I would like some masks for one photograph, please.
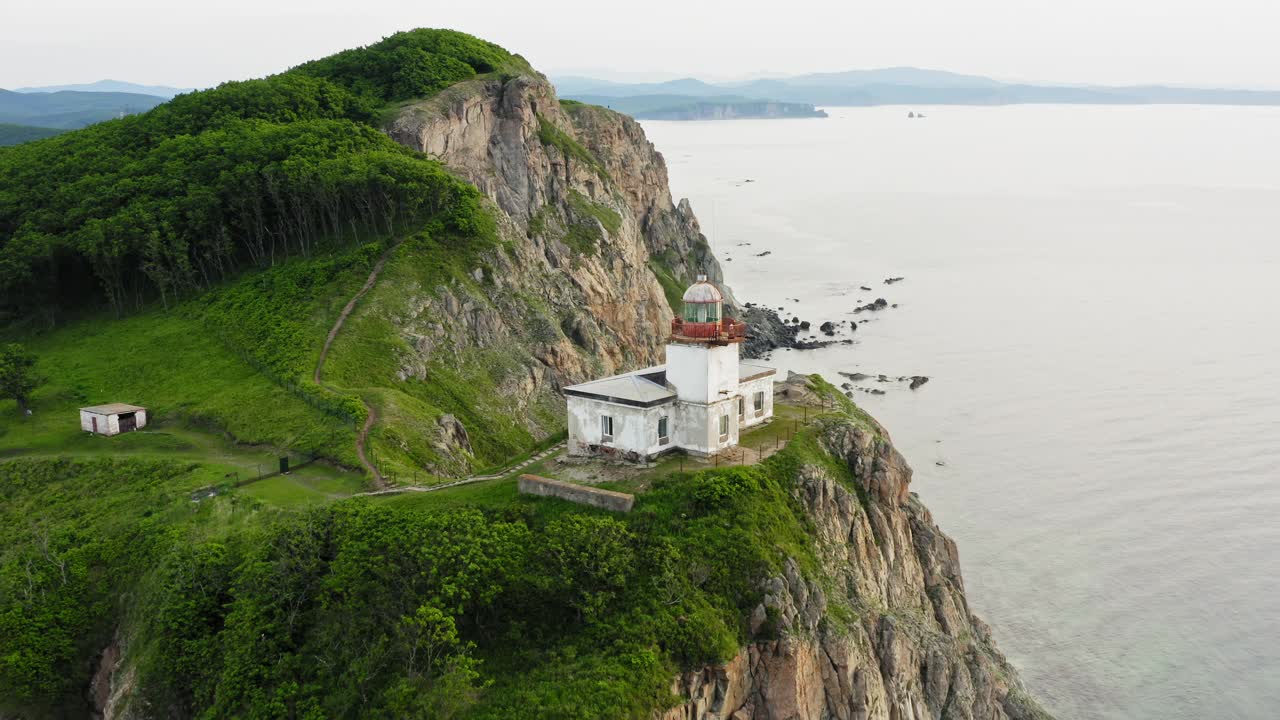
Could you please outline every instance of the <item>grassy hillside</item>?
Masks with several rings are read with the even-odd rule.
[[[336,369],[327,378],[352,391],[323,389],[312,381],[321,347],[334,319],[387,247],[407,239],[402,253],[415,258],[419,282],[466,276],[475,255],[497,243],[493,222],[478,190],[454,178],[440,163],[396,144],[369,124],[386,104],[433,92],[478,73],[528,70],[524,61],[493,45],[460,33],[419,29],[300,66],[278,75],[184,95],[143,114],[0,152],[0,326],[36,353],[50,382],[36,393],[36,415],[21,423],[0,400],[0,448],[55,450],[76,436],[68,420],[76,406],[113,400],[145,404],[159,416],[212,427],[244,443],[262,443],[354,466],[353,428],[367,416],[364,401],[399,400],[391,410],[404,427],[433,426],[442,406],[461,414],[481,392],[461,377],[455,384],[472,392],[443,401],[440,385],[424,387],[415,399],[379,397],[369,389],[388,381],[387,358],[361,355],[361,344],[372,338],[385,346],[396,334],[384,324],[353,322],[331,359]],[[486,433],[478,432],[482,458],[493,463],[529,444],[527,432],[486,446]],[[403,457],[405,467],[423,464]]]
[[[0,123],[0,147],[13,145],[54,136],[63,133],[63,130],[24,125]]]
[[[39,359],[38,371],[49,380],[33,396],[33,416],[19,418],[13,400],[0,400],[0,455],[65,453],[82,441],[76,408],[119,400],[148,407],[153,417],[226,434],[238,442],[320,455],[354,467],[354,425],[364,417],[357,402],[354,408],[308,384],[324,337],[341,305],[339,301],[361,284],[381,246],[374,244],[329,259],[291,262],[268,272],[252,274],[171,309],[155,309],[117,320],[87,319],[52,331],[29,334],[26,345]]]
[[[192,490],[219,481],[225,467],[141,460],[20,460],[5,464],[0,497],[0,710],[40,717],[85,706],[77,692],[93,669],[88,659],[117,638],[128,645],[136,696],[155,715],[258,718],[313,717],[643,718],[671,703],[669,680],[681,667],[728,660],[747,637],[746,617],[760,599],[759,577],[778,573],[786,556],[798,559],[807,573],[816,569],[805,512],[789,497],[805,463],[820,463],[852,486],[847,470],[818,452],[807,429],[788,447],[759,466],[657,477],[629,515],[618,516],[559,501],[518,496],[511,480],[439,492],[347,501],[312,510],[275,510],[244,492],[228,492],[192,503]],[[857,410],[842,399],[835,416],[858,422]]]
[[[0,319],[59,314],[105,301],[117,312],[135,311],[150,300],[168,301],[202,292],[247,267],[270,267],[285,259],[310,256],[369,234],[390,233],[394,227],[435,225],[467,234],[475,211],[475,190],[453,179],[435,162],[395,143],[370,124],[389,102],[429,94],[477,74],[527,69],[525,62],[496,46],[457,32],[422,30],[395,34],[376,44],[307,63],[285,73],[180,96],[151,111],[35,143],[0,150]]]
[[[520,57],[461,33],[417,30],[260,79],[184,95],[143,114],[0,151],[0,329],[35,354],[44,383],[31,396],[32,416],[21,417],[13,400],[0,400],[0,716],[88,717],[88,684],[104,648],[120,646],[148,717],[511,717],[535,706],[544,717],[644,716],[667,703],[669,678],[681,665],[727,658],[743,637],[742,610],[755,601],[757,575],[803,547],[804,527],[784,492],[794,470],[780,460],[761,470],[716,472],[659,483],[628,519],[517,497],[509,480],[414,498],[344,499],[368,486],[356,459],[355,438],[371,407],[381,415],[369,443],[380,465],[403,475],[429,467],[463,473],[529,452],[539,441],[503,402],[505,384],[522,379],[532,344],[560,326],[548,310],[502,347],[483,347],[408,374],[400,366],[414,342],[390,315],[410,298],[444,285],[482,293],[496,279],[485,261],[504,249],[488,201],[434,160],[397,145],[370,124],[390,105],[480,74],[528,71]],[[78,430],[78,406],[123,401],[149,407],[152,424],[142,432],[101,439]],[[336,336],[319,385],[314,377],[326,335],[382,257],[381,275]],[[471,448],[461,457],[437,441],[446,414],[466,425]],[[283,455],[322,458],[294,474],[248,483]],[[576,197],[579,212],[615,229],[621,218]],[[522,411],[550,427],[560,409],[535,405]]]

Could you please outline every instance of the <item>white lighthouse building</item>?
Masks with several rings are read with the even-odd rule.
[[[746,324],[724,316],[722,291],[702,276],[684,293],[682,313],[673,321],[666,347],[666,364],[563,388],[568,408],[568,451],[576,455],[605,454],[640,462],[679,448],[693,455],[708,456],[737,445],[740,431],[772,419],[774,368],[742,362],[738,354],[747,331]]]

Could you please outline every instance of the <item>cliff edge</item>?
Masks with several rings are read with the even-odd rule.
[[[671,690],[685,702],[659,716],[663,720],[912,719],[940,718],[1042,720],[1051,717],[1026,694],[1015,670],[997,648],[988,626],[969,610],[955,542],[938,528],[929,511],[909,489],[912,471],[880,423],[853,408],[853,418],[830,415],[817,419],[818,451],[797,468],[792,495],[811,521],[817,565],[806,570],[797,558],[787,559],[783,573],[768,579],[749,623],[754,640],[728,663],[689,670],[676,679]],[[787,402],[819,404],[821,396],[839,397],[819,379],[793,374],[776,391]]]
[[[785,572],[768,580],[750,621],[753,641],[729,662],[683,672],[671,688],[685,702],[661,715],[664,720],[734,718],[1048,718],[1023,691],[1016,674],[995,646],[988,627],[968,609],[955,545],[908,487],[912,472],[879,423],[823,418],[819,434],[821,452],[802,467],[793,494],[814,526],[818,565],[805,573],[798,558],[788,561]],[[560,303],[587,311],[574,317],[563,351],[539,356],[552,380],[539,390],[553,393],[560,385],[585,379],[588,370],[607,372],[659,360],[667,321],[678,291],[700,271],[720,282],[722,274],[687,200],[676,203],[670,195],[665,162],[634,119],[599,107],[558,101],[545,77],[522,75],[478,79],[454,86],[435,97],[403,107],[386,123],[387,132],[397,141],[438,158],[485,192],[500,210],[520,255],[511,266],[512,318],[520,317],[514,298],[547,285],[536,273],[557,269],[570,280]],[[736,310],[758,325],[760,340],[748,355],[787,341],[775,314],[752,315],[733,300]],[[791,402],[817,402],[825,384],[796,375],[778,389]],[[580,252],[584,223],[594,228],[598,251]],[[605,359],[602,366],[577,359],[599,351]],[[450,344],[430,341],[417,347],[446,348]],[[608,349],[630,348],[632,355],[616,355]],[[838,468],[820,458],[839,458]]]

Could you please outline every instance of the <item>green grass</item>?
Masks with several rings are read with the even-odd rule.
[[[88,662],[124,616],[141,640],[134,650],[142,692],[160,707],[197,707],[219,714],[238,714],[278,693],[334,715],[349,715],[372,686],[375,706],[398,716],[395,685],[405,673],[400,650],[405,619],[425,607],[438,610],[460,637],[448,650],[474,671],[471,689],[449,697],[473,717],[647,717],[670,706],[669,679],[683,668],[727,661],[750,639],[745,620],[761,599],[761,583],[794,558],[807,578],[831,588],[817,559],[811,522],[792,494],[796,483],[814,467],[854,483],[844,463],[823,453],[816,439],[827,421],[861,421],[855,406],[838,403],[830,412],[777,404],[775,421],[742,434],[745,447],[764,447],[794,433],[786,447],[756,466],[675,470],[678,458],[658,464],[630,514],[615,514],[555,499],[519,495],[514,476],[431,492],[408,492],[346,501],[337,499],[359,489],[359,478],[316,464],[195,503],[190,496],[196,488],[229,483],[246,449],[217,436],[163,423],[154,432],[120,436],[125,442],[80,447],[88,461],[21,460],[19,482],[0,482],[0,513],[23,513],[68,529],[57,536],[84,559],[84,583],[51,587],[45,599],[0,607],[39,624],[40,630],[0,639],[35,663],[24,665],[34,676],[0,668],[0,677],[20,688],[18,711],[59,701],[84,678]],[[0,549],[0,591],[20,589],[30,542]],[[839,605],[829,611],[837,629],[857,623],[859,610]],[[330,676],[333,668],[368,668],[367,678]],[[549,458],[524,471],[554,474]],[[384,637],[385,646],[348,641],[355,637]]]
[[[239,487],[236,492],[279,507],[307,507],[321,505],[350,497],[354,494],[369,489],[362,477],[323,465],[312,464],[292,469],[288,475],[277,475]]]
[[[648,265],[659,283],[670,308],[675,312],[679,311],[682,306],[682,298],[687,286],[675,277],[669,267],[651,257],[648,261]]]
[[[607,206],[591,200],[576,190],[570,190],[568,198],[569,205],[575,213],[581,216],[593,218],[599,222],[610,235],[616,235],[621,228],[622,218],[618,212]]]
[[[545,315],[536,301],[528,302],[518,318],[503,318],[512,329],[523,334],[507,342],[477,347],[445,343],[422,350],[409,342],[414,333],[436,334],[435,324],[469,336],[469,329],[457,327],[462,321],[478,322],[478,314],[504,312],[490,303],[492,275],[481,250],[496,247],[496,241],[459,246],[456,239],[415,236],[398,247],[384,267],[376,286],[362,299],[334,344],[325,371],[325,381],[348,392],[359,394],[378,408],[380,418],[370,442],[379,463],[401,483],[433,483],[430,474],[459,476],[502,465],[536,447],[563,428],[561,404],[548,392],[528,408],[518,408],[503,386],[520,380],[534,361],[527,348],[537,342],[540,331],[557,332],[555,320]],[[450,413],[465,426],[473,452],[443,446],[439,420]],[[453,315],[431,309],[440,286],[449,286],[451,293],[469,306],[470,319],[460,312]],[[482,281],[472,275],[479,268]]]
[[[517,504],[529,504],[529,498],[518,494],[516,479],[504,478],[469,484],[457,487],[427,492],[405,492],[397,494],[378,496],[372,499],[373,502],[410,510],[439,510],[481,507],[492,510],[502,510]]]
[[[609,178],[607,171],[597,157],[589,150],[546,118],[538,114],[538,134],[540,142],[547,147],[553,147],[559,150],[566,160],[575,160],[586,165],[596,172],[598,176],[605,180]]]
[[[20,716],[54,717],[87,709],[83,692],[95,657],[113,637],[123,609],[144,600],[143,579],[166,549],[238,533],[264,514],[259,505],[231,495],[191,502],[192,491],[221,481],[230,466],[135,458],[96,457],[83,459],[23,459],[0,462],[0,710]],[[131,594],[128,605],[119,601]]]
[[[316,410],[278,386],[219,341],[201,320],[180,313],[155,311],[114,321],[88,321],[26,339],[26,344],[38,357],[38,371],[49,380],[33,394],[33,416],[21,419],[12,400],[0,401],[0,456],[34,453],[93,452],[105,439],[86,438],[79,428],[78,407],[111,402],[125,402],[148,407],[151,419],[191,428],[209,427],[226,433],[237,442],[319,453],[354,466],[352,427]],[[146,443],[145,439],[125,438],[124,443]]]
[[[576,190],[570,190],[568,198],[570,210],[570,218],[564,240],[565,244],[579,255],[594,256],[598,254],[599,246],[605,239],[605,234],[616,235],[621,228],[622,218],[618,212],[607,206],[591,200]]]

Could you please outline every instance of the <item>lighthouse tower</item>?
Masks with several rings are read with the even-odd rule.
[[[666,380],[676,391],[679,400],[676,426],[679,445],[692,453],[709,454],[737,444],[739,429],[739,350],[746,336],[746,325],[723,316],[723,293],[704,276],[699,274],[697,281],[683,294],[681,314],[672,321],[672,332],[666,346]]]
[[[740,361],[739,352],[747,330],[746,324],[724,316],[723,293],[703,275],[684,294],[679,316],[673,319],[666,347],[667,363],[561,388],[567,403],[568,453],[576,455],[598,455],[644,463],[671,451],[682,450],[692,455],[709,456],[737,445],[742,429],[770,421],[773,414],[773,368]]]

